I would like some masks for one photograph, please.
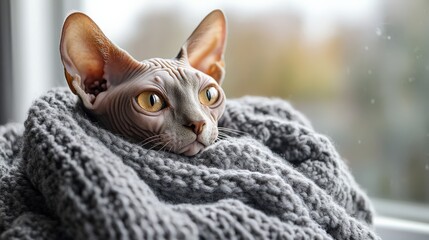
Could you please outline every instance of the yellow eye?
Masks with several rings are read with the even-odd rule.
[[[202,104],[208,106],[210,106],[217,102],[217,101],[219,97],[219,93],[218,89],[213,86],[209,86],[205,88],[199,93],[199,99]]]
[[[137,102],[141,108],[142,108],[147,111],[151,112],[155,112],[159,111],[165,107],[166,105],[165,100],[160,96],[156,93],[151,91],[146,91],[148,92],[143,92],[138,95],[137,98]]]

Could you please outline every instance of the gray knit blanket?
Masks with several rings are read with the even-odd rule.
[[[38,99],[30,109],[25,124],[9,124],[0,127],[0,239],[254,239],[378,239],[372,228],[373,212],[368,198],[356,183],[346,166],[328,138],[314,131],[308,120],[283,100],[257,97],[247,97],[227,102],[226,111],[220,122],[220,126],[237,130],[246,133],[220,140],[192,158],[167,152],[146,149],[130,142],[104,129],[88,118],[76,97],[65,89],[55,89]]]

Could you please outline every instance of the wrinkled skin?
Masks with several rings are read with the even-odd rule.
[[[141,144],[156,149],[160,149],[191,156],[196,154],[206,147],[214,143],[218,136],[217,123],[225,108],[225,95],[220,86],[224,76],[224,67],[223,54],[225,46],[226,30],[225,19],[223,13],[217,10],[209,14],[201,23],[186,42],[177,57],[173,59],[154,58],[139,62],[135,60],[127,53],[109,41],[94,22],[88,17],[81,13],[73,13],[65,20],[60,46],[60,50],[67,81],[71,90],[80,97],[86,109],[95,119],[114,132]],[[156,92],[165,104],[163,108],[154,112],[144,109],[138,102],[137,98],[142,92]],[[214,87],[218,93],[218,99],[210,105],[204,104],[199,98],[199,94],[207,87]]]
[[[151,59],[143,62],[144,65],[148,65],[149,69],[138,75],[132,80],[112,88],[108,96],[96,103],[100,106],[96,115],[98,119],[111,129],[128,137],[144,143],[151,141],[149,145],[189,156],[200,152],[203,148],[212,144],[218,137],[217,122],[225,107],[225,98],[223,92],[214,79],[209,76],[189,67],[177,60]],[[168,103],[167,107],[156,113],[147,112],[139,106],[135,99],[137,95],[147,89],[154,90],[162,94]],[[198,99],[199,91],[210,85],[218,86],[221,94],[217,102],[212,106],[204,106]],[[201,133],[197,134],[188,126],[200,121],[205,123]],[[167,67],[154,67],[154,63],[160,62],[169,63]]]

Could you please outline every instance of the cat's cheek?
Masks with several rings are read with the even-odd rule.
[[[165,121],[165,117],[162,115],[159,115],[155,116],[143,116],[145,117],[140,116],[139,120],[138,118],[138,123],[141,128],[156,134],[159,134],[165,130],[165,124],[164,126]]]
[[[225,110],[225,100],[226,100],[223,93],[222,94],[222,99],[219,100],[220,102],[216,107],[212,108],[210,108],[210,114],[214,121],[217,126],[217,122],[223,114]]]
[[[220,107],[215,109],[211,109],[209,113],[210,115],[210,117],[214,125],[217,126],[218,124],[218,120],[220,119],[224,112],[225,107],[223,106],[225,105],[221,106]]]
[[[131,119],[133,123],[134,124],[142,131],[144,131],[153,134],[157,134],[161,133],[164,129],[165,116],[164,114],[152,115],[147,115],[138,111],[133,110],[131,114]]]
[[[169,114],[168,109],[164,109],[158,112],[152,113],[146,112],[138,105],[136,101],[132,101],[131,103],[132,105],[132,109],[131,107],[129,116],[130,115],[133,123],[139,127],[141,129],[149,132],[153,134],[158,134],[164,131],[166,123],[165,125],[166,119],[170,118]]]

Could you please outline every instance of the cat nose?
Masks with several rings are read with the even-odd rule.
[[[198,135],[202,132],[205,125],[206,124],[204,120],[200,120],[202,121],[196,121],[189,123],[191,124],[185,125],[184,126],[190,129],[197,135]]]

